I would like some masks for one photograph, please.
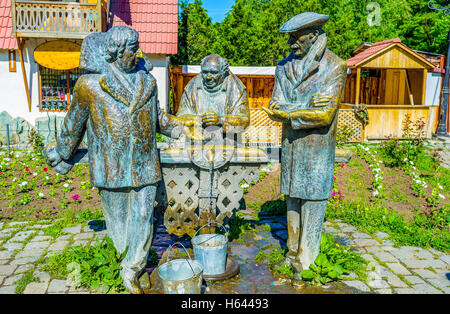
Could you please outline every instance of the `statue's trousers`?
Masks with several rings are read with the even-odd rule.
[[[152,239],[153,229],[153,215],[157,184],[136,188],[108,189],[103,188],[99,189],[108,235],[113,241],[118,252],[123,253],[128,245],[128,251],[124,259],[121,264],[123,268],[123,272],[130,271],[138,273],[145,267],[147,260]]]
[[[308,269],[310,264],[313,264],[315,259],[320,252],[320,241],[322,229],[322,225],[324,218],[327,204],[327,200],[316,201],[287,197],[288,242],[287,246],[289,250],[288,257],[298,272],[303,269]]]

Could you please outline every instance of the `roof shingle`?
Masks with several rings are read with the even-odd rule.
[[[111,18],[111,26],[121,25],[125,25],[136,29],[139,33],[140,48],[146,53],[157,54],[177,54],[178,30],[178,0],[131,0],[127,1],[115,0],[111,0],[110,6]]]
[[[178,28],[178,0],[111,0],[110,6],[111,20],[111,26],[124,25],[132,27],[138,31],[140,35],[140,47],[145,53],[158,54],[177,54]],[[17,42],[15,38],[12,34],[11,0],[0,0],[0,49],[17,49]]]
[[[360,62],[366,59],[380,51],[395,43],[401,43],[401,39],[399,38],[396,38],[392,39],[386,40],[372,44],[369,48],[347,60],[347,66],[350,67],[354,66]]]
[[[0,0],[0,49],[17,49],[17,43],[16,39],[12,34],[12,28],[11,5],[11,0]]]

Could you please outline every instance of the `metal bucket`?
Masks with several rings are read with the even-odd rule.
[[[188,252],[183,246],[190,259],[176,259],[167,262],[158,267],[158,274],[161,279],[163,287],[163,292],[166,294],[201,294],[201,289],[203,277],[203,267],[201,263],[191,259]],[[168,249],[171,250],[172,246]]]
[[[210,276],[213,275],[219,275],[225,273],[226,268],[227,254],[227,246],[228,240],[226,235],[214,234],[208,234],[196,235],[201,229],[210,224],[208,223],[199,229],[196,234],[191,240],[193,247],[195,260],[197,260],[203,265],[204,271],[204,275]],[[221,225],[220,225],[225,232],[226,234],[226,229]]]

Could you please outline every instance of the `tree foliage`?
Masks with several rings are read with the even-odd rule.
[[[290,49],[286,42],[288,37],[278,32],[281,25],[294,16],[303,12],[314,12],[331,15],[324,29],[328,37],[328,48],[345,60],[350,58],[353,50],[362,42],[375,42],[398,37],[408,46],[413,49],[443,54],[447,54],[447,38],[450,22],[450,17],[442,12],[429,9],[427,0],[360,0],[237,0],[229,13],[222,22],[213,24],[206,10],[202,7],[203,3],[199,0],[190,3],[186,0],[180,3],[181,12],[179,22],[179,53],[171,59],[173,64],[199,64],[202,58],[211,53],[217,53],[228,59],[231,65],[240,66],[273,66],[289,54]]]

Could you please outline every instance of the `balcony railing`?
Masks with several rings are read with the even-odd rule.
[[[16,0],[12,0],[13,32],[19,37],[37,37],[78,38],[82,39],[92,32],[102,32],[102,5],[100,0],[95,3],[65,2],[58,1]]]

